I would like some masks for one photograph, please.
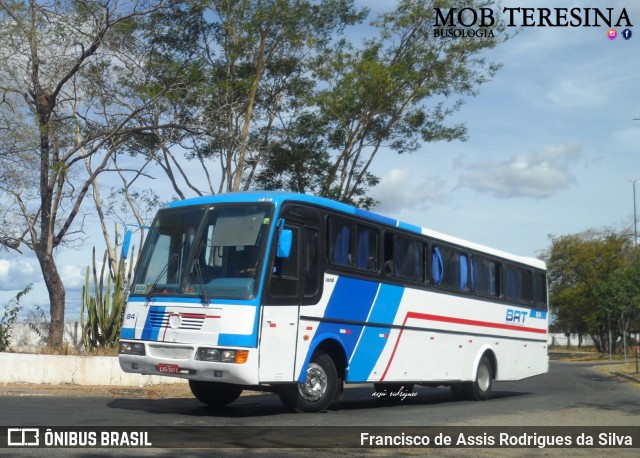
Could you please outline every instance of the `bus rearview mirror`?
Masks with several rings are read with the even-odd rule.
[[[288,229],[281,229],[278,241],[277,254],[277,258],[288,258],[290,254],[292,244],[293,234],[292,230]]]
[[[130,229],[125,232],[122,248],[122,258],[127,260],[131,240],[132,236],[132,232]]]

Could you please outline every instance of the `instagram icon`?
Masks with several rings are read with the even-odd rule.
[[[617,35],[617,30],[612,28],[608,30],[607,35],[610,40],[612,40],[616,39]]]

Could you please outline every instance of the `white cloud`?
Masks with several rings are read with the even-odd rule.
[[[0,291],[16,291],[21,290],[31,283],[38,282],[41,278],[39,267],[30,260],[17,258],[15,259],[0,259]]]
[[[380,182],[372,191],[371,196],[381,203],[375,209],[377,212],[389,214],[396,214],[403,210],[424,210],[431,204],[443,200],[444,196],[445,181],[441,177],[434,175],[427,175],[418,181],[414,178],[412,170],[406,168],[401,169],[392,169],[382,178]]]
[[[489,193],[501,198],[525,197],[540,198],[545,198],[549,197],[559,190],[569,186],[573,179],[570,170],[571,166],[580,154],[580,147],[576,145],[556,145],[546,147],[543,151],[526,154],[518,154],[500,162],[477,162],[464,166],[465,170],[459,177],[460,186],[468,187],[481,192]]]
[[[81,289],[85,282],[86,268],[80,268],[74,265],[65,265],[60,268],[60,273],[65,289],[70,290]]]

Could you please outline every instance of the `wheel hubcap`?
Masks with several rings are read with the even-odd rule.
[[[478,381],[477,379],[478,386],[482,391],[486,391],[489,389],[491,377],[489,368],[484,364],[479,367],[478,372]]]
[[[327,376],[320,366],[312,363],[307,370],[306,379],[304,383],[301,383],[297,386],[302,397],[309,401],[316,401],[322,397],[326,391],[327,387]]]

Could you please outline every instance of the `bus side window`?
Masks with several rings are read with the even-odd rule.
[[[424,272],[423,245],[419,241],[398,236],[395,236],[393,246],[393,276],[421,282],[424,282]]]
[[[442,256],[439,246],[434,246],[432,250],[432,258],[431,277],[432,283],[439,286],[442,282],[444,274],[444,268]]]
[[[447,247],[434,245],[432,249],[431,274],[431,280],[433,284],[461,291],[465,291],[468,289],[469,277],[468,256],[454,249]]]
[[[329,221],[329,241],[330,245],[329,250],[330,262],[335,265],[342,266],[351,266],[353,260],[351,244],[352,240],[352,229],[351,224],[332,218]]]
[[[547,310],[547,303],[546,280],[545,275],[541,273],[535,272],[533,279],[533,285],[534,307],[543,310]]]
[[[506,281],[505,294],[507,299],[523,303],[530,303],[532,300],[532,274],[530,270],[512,266],[506,266],[505,271],[505,283]]]
[[[478,294],[496,297],[500,295],[499,281],[500,275],[499,264],[492,260],[487,259],[481,256],[473,255],[471,262],[471,277],[472,291]]]
[[[358,225],[357,227],[356,267],[361,270],[365,270],[374,272],[378,271],[378,232],[374,229]]]

